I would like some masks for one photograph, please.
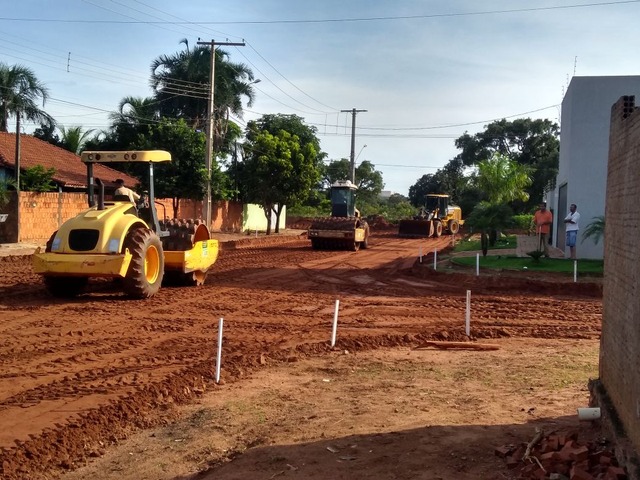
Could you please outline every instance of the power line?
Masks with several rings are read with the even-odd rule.
[[[267,60],[249,43],[247,41],[247,45],[266,63],[277,73],[286,81],[292,86],[306,96],[312,100],[325,107],[330,109],[332,112],[321,112],[326,114],[331,113],[337,113],[338,109],[327,105],[321,102],[313,97],[309,95],[294,84],[287,78]]]
[[[180,21],[176,22],[162,21],[148,21],[136,20],[130,21],[100,20],[42,19],[22,17],[0,17],[0,21],[59,23],[113,24],[137,24],[160,25],[213,25],[290,24],[333,23],[362,22],[410,20],[455,17],[480,16],[515,13],[522,13],[571,9],[630,4],[640,3],[640,0],[623,0],[619,1],[599,2],[565,5],[559,5],[543,7],[536,7],[468,12],[415,15],[366,17],[295,20],[266,20],[262,21],[254,20],[232,21]],[[120,13],[100,6],[84,0],[93,5],[115,13]],[[119,15],[128,16],[123,14]]]

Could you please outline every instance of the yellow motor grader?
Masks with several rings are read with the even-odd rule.
[[[401,237],[439,237],[444,234],[457,234],[460,228],[464,223],[460,207],[453,205],[449,205],[450,196],[445,194],[427,194],[426,199],[426,204],[414,218],[400,221],[398,235]]]
[[[179,284],[196,286],[204,283],[208,270],[216,261],[219,249],[218,240],[211,239],[208,227],[197,221],[159,221],[155,200],[153,175],[154,163],[171,161],[170,152],[158,150],[142,151],[86,151],[81,154],[81,159],[87,166],[89,208],[61,225],[48,241],[43,253],[39,248],[33,256],[33,265],[36,273],[43,275],[45,284],[50,293],[59,297],[72,297],[82,293],[90,277],[102,277],[120,279],[123,291],[133,298],[148,298],[157,293],[163,281],[171,280]],[[93,176],[93,167],[95,163],[106,164],[120,162],[148,163],[149,168],[149,193],[137,206],[126,196],[115,195],[112,201],[105,200],[104,183]],[[97,204],[95,200],[96,186],[98,190]]]
[[[355,207],[355,191],[357,187],[350,180],[335,182],[331,187],[331,196],[332,212],[331,217],[323,217],[314,219],[309,229],[308,233],[313,249],[351,250],[356,251],[360,248],[367,249],[370,232],[368,223],[360,217],[360,213]]]

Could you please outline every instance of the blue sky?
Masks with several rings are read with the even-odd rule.
[[[225,1],[106,0],[4,1],[0,16],[0,62],[29,66],[48,87],[51,99],[44,107],[61,125],[100,129],[108,127],[108,115],[124,96],[149,96],[149,66],[156,57],[181,50],[180,39],[246,42],[245,47],[225,47],[233,61],[247,64],[259,80],[256,102],[239,121],[241,125],[266,113],[297,114],[317,128],[322,148],[332,160],[350,156],[351,115],[339,112],[354,108],[368,111],[357,115],[356,148],[357,161],[370,160],[383,174],[386,189],[406,195],[409,189],[422,175],[435,172],[458,153],[453,141],[465,132],[476,133],[492,120],[523,117],[546,118],[559,122],[561,100],[572,75],[639,75],[640,36],[634,30],[640,14],[640,0],[602,2],[573,0],[447,0],[325,0],[319,3],[295,0],[249,0]],[[27,133],[35,126],[25,125]]]

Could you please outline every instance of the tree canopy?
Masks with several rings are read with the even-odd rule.
[[[9,118],[14,117],[18,114],[29,120],[45,123],[50,125],[55,123],[54,119],[43,110],[38,107],[38,102],[42,99],[43,106],[48,97],[48,90],[44,84],[40,82],[33,71],[26,67],[18,65],[8,66],[0,61],[0,131],[7,132]]]
[[[197,199],[202,199],[205,192],[206,183],[205,152],[206,143],[205,135],[192,129],[182,120],[174,120],[162,119],[159,123],[147,125],[145,134],[138,137],[137,141],[130,145],[131,149],[158,149],[170,151],[173,161],[158,164],[154,170],[154,184],[157,198],[173,198],[175,209],[180,198]],[[143,179],[142,184],[148,188],[146,174],[148,166],[144,164],[130,164],[129,167],[136,166],[145,168],[136,172],[138,177]],[[220,198],[225,194],[218,189],[223,187],[219,182],[212,182],[212,197]],[[220,175],[219,169],[214,168],[212,174],[214,178]]]
[[[246,133],[246,141],[243,146],[244,158],[238,168],[238,175],[240,179],[240,190],[243,200],[261,205],[268,219],[273,211],[279,219],[283,206],[298,203],[307,198],[309,192],[319,179],[318,159],[322,155],[319,150],[319,142],[315,136],[315,129],[304,125],[301,118],[294,116],[266,116],[257,121],[249,122]],[[302,133],[304,141],[296,134],[283,127]],[[266,233],[270,233],[270,222]],[[276,233],[279,228],[276,222]]]
[[[381,172],[377,171],[371,162],[366,160],[356,166],[356,184],[358,188],[357,195],[359,201],[366,202],[370,202],[376,199],[384,187],[383,177]],[[349,179],[351,175],[350,160],[344,159],[331,162],[322,169],[322,175],[324,187],[328,193],[330,186],[337,181]]]
[[[185,45],[184,49],[173,54],[159,56],[151,63],[151,83],[161,116],[184,119],[193,129],[204,131],[208,123],[211,61],[211,47],[207,45],[196,45],[191,49],[187,40],[183,39],[181,43]],[[224,141],[228,129],[230,114],[243,118],[243,100],[251,107],[255,97],[255,91],[253,85],[257,83],[251,69],[244,64],[231,62],[228,53],[218,47],[215,51],[214,108],[214,147],[217,152]]]
[[[529,194],[526,190],[532,183],[529,173],[530,168],[510,160],[507,156],[500,153],[494,153],[490,158],[480,161],[477,165],[478,171],[474,181],[482,193],[486,202],[493,205],[502,204],[508,204],[517,200],[525,202],[529,199]]]
[[[531,183],[526,191],[529,195],[528,200],[513,204],[518,211],[527,212],[531,210],[542,200],[544,193],[551,188],[558,172],[559,152],[559,126],[548,119],[538,119],[534,120],[528,118],[511,121],[503,120],[494,122],[486,126],[484,131],[472,136],[466,133],[455,141],[456,147],[462,151],[458,156],[465,166],[473,166],[492,157],[496,152],[506,156],[519,164],[530,168]]]

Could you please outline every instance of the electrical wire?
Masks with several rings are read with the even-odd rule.
[[[618,0],[620,1],[597,2],[566,5],[555,5],[543,7],[532,7],[524,8],[450,13],[415,15],[387,16],[366,17],[293,20],[266,20],[262,21],[252,20],[226,21],[180,21],[176,22],[160,21],[146,21],[136,20],[130,21],[66,19],[42,19],[23,17],[0,17],[0,21],[60,23],[112,24],[185,25],[257,25],[298,24],[337,23],[412,20],[453,17],[482,16],[502,14],[519,13],[598,7],[640,3],[640,0]],[[93,5],[115,13],[120,13],[92,3],[88,0],[82,0]]]

